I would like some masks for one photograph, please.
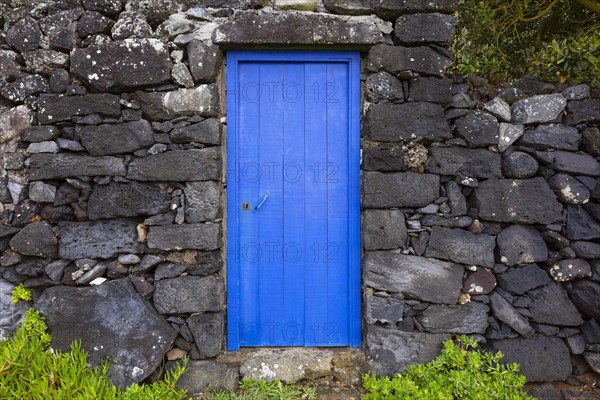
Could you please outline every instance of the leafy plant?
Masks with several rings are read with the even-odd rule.
[[[526,75],[549,81],[578,83],[585,82],[600,87],[600,2],[593,0],[543,0],[539,1],[525,0],[459,0],[459,25],[452,48],[456,58],[452,71],[464,74],[480,74],[494,81],[503,80],[513,80]]]
[[[32,297],[32,295],[31,290],[27,288],[21,283],[16,286],[13,290],[11,294],[12,296],[12,303],[14,304],[19,303],[17,302],[21,300],[26,301],[31,301]]]
[[[240,395],[230,391],[223,391],[214,393],[205,399],[214,400],[300,400],[312,400],[316,399],[316,389],[313,387],[288,384],[284,384],[280,381],[267,382],[263,381],[256,381],[249,379],[241,383],[240,388]]]
[[[0,398],[8,400],[44,400],[49,399],[60,400],[182,400],[187,398],[186,392],[175,388],[176,382],[185,371],[188,361],[168,372],[163,380],[147,385],[133,385],[124,390],[115,387],[108,376],[109,363],[103,363],[98,369],[87,365],[87,355],[80,342],[73,342],[69,353],[50,349],[51,335],[46,332],[47,326],[43,317],[36,310],[30,309],[25,312],[24,319],[12,338],[0,341]],[[24,291],[16,288],[13,292],[13,298],[22,298]]]
[[[476,341],[466,336],[459,336],[456,344],[451,340],[446,341],[441,354],[430,363],[410,366],[402,375],[396,375],[392,378],[386,377],[378,378],[372,373],[363,376],[363,386],[368,392],[362,399],[367,400],[452,400],[456,399],[485,400],[493,399],[500,400],[534,400],[521,389],[526,381],[525,377],[519,374],[519,364],[499,364],[503,354],[499,352],[495,354],[484,350],[478,350],[478,345]]]

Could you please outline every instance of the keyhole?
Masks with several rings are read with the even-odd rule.
[[[249,208],[249,203],[243,203],[242,206],[242,210],[249,210],[250,206]]]

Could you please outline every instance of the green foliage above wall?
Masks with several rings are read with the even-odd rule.
[[[459,25],[452,49],[455,55],[454,72],[465,74],[478,74],[494,81],[515,80],[527,74],[535,78],[553,82],[587,83],[600,88],[600,3],[596,0],[490,0],[486,1],[470,0],[459,0]]]

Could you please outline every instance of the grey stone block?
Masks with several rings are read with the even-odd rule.
[[[221,243],[221,229],[220,224],[183,224],[179,225],[164,225],[150,226],[148,234],[148,247],[155,249],[168,250],[197,249],[200,250],[213,250],[219,248]]]
[[[378,290],[387,291],[391,293],[400,293],[406,298],[439,303],[456,304],[460,293],[464,268],[457,264],[426,258],[379,251],[375,252],[367,252],[365,259],[364,276],[364,284]]]
[[[222,278],[213,276],[208,277],[184,276],[176,278],[159,280],[155,284],[155,290],[153,298],[155,307],[159,313],[165,314],[216,312],[221,311],[224,304],[224,287]]]

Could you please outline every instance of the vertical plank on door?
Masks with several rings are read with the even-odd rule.
[[[261,133],[259,141],[259,162],[261,173],[257,202],[269,194],[268,199],[257,213],[259,221],[259,238],[261,246],[261,253],[259,269],[259,292],[261,339],[261,345],[269,345],[282,342],[283,300],[284,287],[283,282],[283,237],[282,233],[283,219],[283,178],[282,174],[283,154],[283,99],[282,95],[283,63],[277,62],[260,64],[260,81],[261,93],[259,127]]]
[[[240,63],[238,68],[239,80],[237,90],[238,102],[238,160],[235,166],[238,186],[238,204],[232,204],[239,216],[239,248],[236,255],[239,263],[240,278],[239,283],[240,296],[239,303],[239,328],[241,345],[257,345],[260,338],[261,329],[257,324],[260,306],[258,293],[259,281],[259,268],[260,255],[259,228],[257,215],[248,210],[242,210],[242,203],[255,198],[258,192],[260,171],[258,162],[259,156],[259,139],[260,135],[259,124],[260,113],[259,104],[259,63]]]
[[[303,173],[304,167],[304,127],[305,123],[304,104],[304,64],[298,63],[285,63],[283,74],[283,98],[284,102],[283,121],[284,136],[283,151],[283,280],[284,291],[283,308],[283,336],[285,345],[304,345],[304,274],[304,234],[305,230],[304,189]]]
[[[305,163],[305,176],[304,180],[305,190],[305,247],[306,251],[305,312],[305,346],[316,346],[323,345],[327,333],[328,317],[327,301],[328,297],[328,282],[327,265],[324,261],[327,244],[327,207],[327,190],[324,171],[326,160],[327,136],[327,123],[324,99],[324,84],[327,74],[327,63],[305,63],[305,70]]]
[[[348,159],[349,155],[348,140],[348,122],[349,118],[348,107],[349,98],[348,85],[348,65],[344,63],[328,63],[327,68],[327,77],[325,87],[325,97],[327,120],[327,164],[326,175],[328,210],[327,218],[328,232],[328,239],[326,259],[329,285],[328,289],[327,308],[336,312],[330,312],[328,317],[329,329],[325,344],[332,345],[339,345],[348,343],[349,266],[348,248],[349,232],[348,220],[349,214],[348,181]]]

